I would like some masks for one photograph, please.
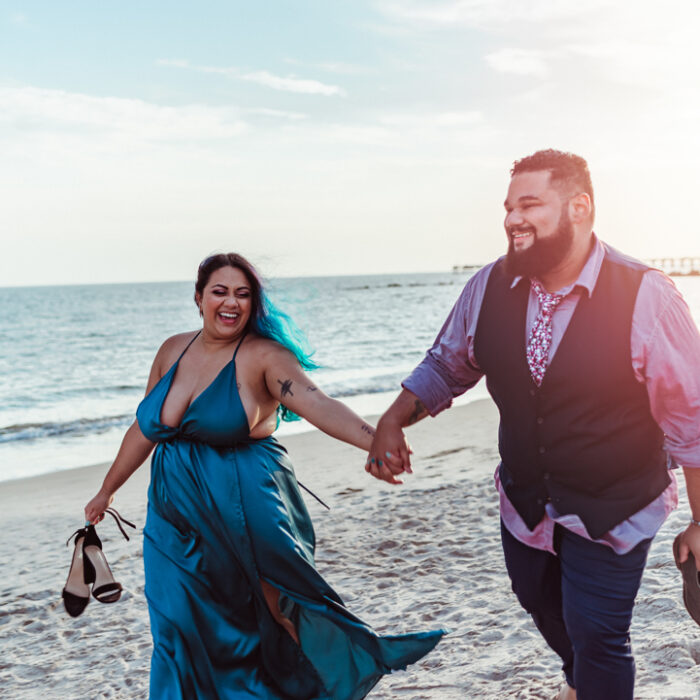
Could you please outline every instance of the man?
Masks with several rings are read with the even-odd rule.
[[[403,391],[379,422],[366,467],[375,477],[397,484],[400,471],[410,471],[410,453],[401,428],[444,409],[485,375],[488,388],[500,411],[499,448],[501,460],[495,477],[500,496],[503,551],[513,590],[551,648],[562,658],[566,683],[558,698],[569,700],[632,700],[635,668],[629,641],[631,614],[651,540],[677,501],[677,485],[669,466],[683,465],[693,519],[681,537],[681,557],[684,562],[691,551],[700,564],[700,335],[681,296],[667,276],[625,256],[600,241],[593,232],[594,196],[586,160],[570,153],[546,149],[515,162],[505,204],[507,255],[477,272],[467,284],[426,357],[403,383]]]

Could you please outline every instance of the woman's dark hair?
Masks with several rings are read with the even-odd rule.
[[[251,314],[246,330],[252,330],[259,335],[269,338],[281,344],[293,353],[304,370],[312,370],[319,367],[312,359],[313,352],[304,333],[296,324],[291,317],[276,307],[268,297],[263,280],[254,267],[245,257],[236,253],[222,253],[209,256],[200,263],[195,284],[195,303],[202,294],[211,276],[215,271],[224,267],[231,267],[241,270],[246,277],[251,289]],[[281,404],[278,409],[279,418],[286,421],[300,420],[298,416]]]

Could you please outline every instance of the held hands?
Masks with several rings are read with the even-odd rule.
[[[412,451],[398,422],[384,419],[379,420],[373,442],[368,454],[365,470],[377,479],[383,480],[391,484],[399,484],[404,483],[396,477],[403,472],[411,473],[410,455]]]
[[[114,499],[114,496],[110,494],[105,494],[100,491],[85,507],[85,519],[87,523],[96,524],[104,518],[104,512]]]

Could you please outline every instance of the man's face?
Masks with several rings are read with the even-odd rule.
[[[562,197],[561,193],[550,184],[550,171],[538,171],[517,174],[512,178],[504,205],[506,210],[504,225],[508,239],[508,248],[506,262],[510,274],[528,277],[538,277],[558,267],[565,259],[573,246],[574,232],[568,212],[568,199]]]

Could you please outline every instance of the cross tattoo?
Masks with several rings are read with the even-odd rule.
[[[292,380],[288,379],[283,382],[280,380],[276,380],[281,386],[281,396],[283,397],[288,394],[292,396],[294,395],[292,391],[291,392]]]

